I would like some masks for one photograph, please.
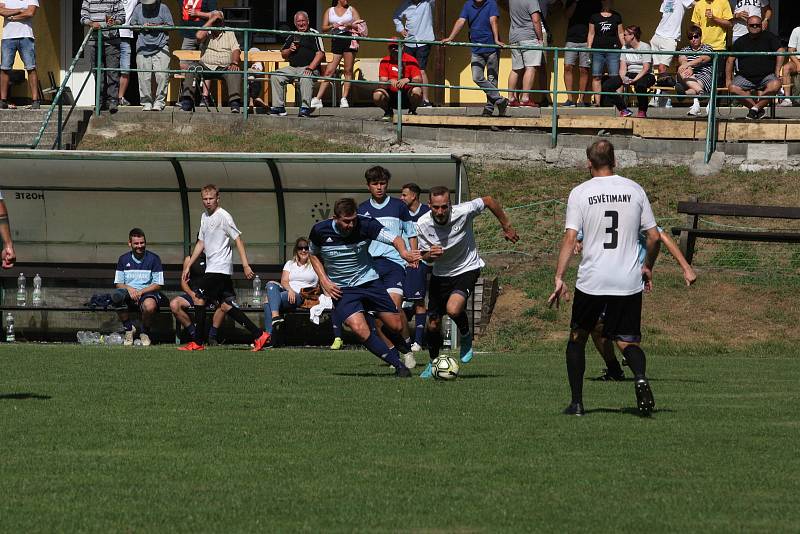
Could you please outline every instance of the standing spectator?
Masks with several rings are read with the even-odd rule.
[[[677,42],[681,34],[682,23],[686,10],[694,6],[696,0],[662,0],[661,11],[661,19],[650,42],[651,47],[653,51],[675,51],[677,47]],[[656,75],[663,74],[667,71],[673,60],[674,56],[666,54],[653,54],[653,68]]]
[[[737,95],[749,96],[755,91],[758,96],[771,96],[776,95],[781,87],[780,74],[783,59],[782,55],[773,57],[753,55],[753,56],[744,55],[728,57],[726,67],[726,82],[730,92]],[[763,31],[763,23],[760,17],[754,16],[748,19],[748,35],[736,40],[732,48],[732,52],[779,52],[783,50],[780,40],[776,35],[768,31]],[[754,99],[747,98],[740,101],[749,108],[747,119],[756,120],[763,118],[765,114],[764,108],[769,102],[769,98]],[[738,69],[734,78],[734,65]]]
[[[747,22],[750,17],[755,16],[761,17],[762,21],[762,28],[765,32],[768,28],[769,22],[773,14],[773,10],[769,0],[732,0],[733,23],[732,34],[732,40],[734,43],[741,37],[748,34]]]
[[[404,52],[402,59],[403,73],[401,77],[398,72],[398,43],[392,41],[388,46],[390,54],[381,59],[379,66],[379,81],[383,83],[373,91],[373,102],[384,111],[383,121],[392,121],[398,91],[402,91],[401,96],[401,107],[409,109],[410,113],[414,114],[421,102],[423,93],[421,87],[412,87],[409,83],[422,83],[422,75],[420,67],[414,57]]]
[[[621,49],[624,29],[621,15],[612,9],[612,0],[601,0],[601,10],[590,17],[588,36],[588,47],[592,49]],[[593,52],[592,59],[593,91],[598,94],[601,90],[602,76],[607,72],[609,76],[616,76],[620,69],[620,54],[611,52]],[[595,95],[595,106],[599,106],[602,99],[599,95]]]
[[[625,44],[620,62],[618,76],[610,76],[602,86],[603,93],[616,91],[623,86],[633,86],[636,93],[646,93],[649,88],[655,84],[655,78],[651,72],[652,60],[650,53],[651,49],[649,44],[640,41],[641,29],[637,26],[633,25],[625,28],[623,36]],[[618,94],[611,98],[621,117],[631,117],[632,113],[626,106],[623,95]],[[648,98],[644,96],[637,96],[638,109],[637,118],[645,118],[648,107]]]
[[[273,327],[284,321],[280,316],[280,311],[290,311],[301,307],[304,301],[303,293],[317,288],[319,279],[310,262],[309,241],[301,237],[296,240],[293,252],[293,259],[286,262],[282,271],[280,283],[270,281],[266,285],[267,300],[264,305],[264,330],[272,337]]]
[[[783,84],[791,87],[793,84],[792,76],[800,73],[800,56],[796,55],[792,55],[787,58],[782,70],[783,76]],[[788,52],[796,53],[800,47],[800,25],[799,27],[794,28],[790,36],[788,47]],[[781,102],[781,106],[786,106],[791,107],[793,104],[793,100],[786,98]],[[792,92],[797,95],[797,90]]]
[[[241,108],[241,98],[242,78],[241,74],[235,74],[228,71],[240,71],[241,51],[240,46],[234,32],[210,29],[224,25],[224,20],[222,12],[214,11],[206,22],[201,30],[196,33],[196,38],[201,47],[200,67],[204,70],[218,71],[225,80],[229,99],[229,104],[232,113],[239,113]],[[184,81],[181,106],[184,111],[191,111],[195,108],[192,93],[195,77],[194,73],[188,72]]]
[[[181,16],[180,25],[200,27],[210,18],[211,14],[217,10],[217,0],[181,0]],[[200,50],[200,44],[197,40],[196,35],[197,31],[193,29],[182,30],[183,39],[181,46],[181,50]],[[207,81],[202,88],[202,94],[201,105],[207,107],[211,107],[211,100],[209,94],[209,85]],[[180,70],[186,70],[196,63],[193,62],[180,62]]]
[[[499,46],[505,46],[499,38],[498,28],[499,10],[495,0],[467,0],[448,37],[442,39],[443,44],[453,41],[464,26],[468,22],[470,42],[477,44],[489,44],[493,43]],[[497,89],[497,85],[499,61],[499,49],[491,47],[479,46],[473,46],[471,53],[471,65],[473,81],[485,91],[487,99],[482,115],[491,117],[496,105],[499,115],[504,116],[509,103],[508,99],[501,96]]]
[[[136,45],[136,64],[139,71],[138,76],[140,99],[144,111],[162,111],[166,105],[166,98],[170,75],[165,71],[169,69],[170,57],[169,46],[169,35],[166,30],[144,29],[139,30]],[[170,26],[175,25],[169,8],[160,0],[142,0],[141,4],[136,6],[130,20],[130,25],[141,26]],[[154,99],[152,91],[152,80],[154,76],[156,83],[156,93]]]
[[[11,269],[16,261],[16,255],[14,249],[12,237],[10,229],[9,218],[6,206],[3,197],[1,190],[0,193],[0,241],[2,241],[2,250],[0,254],[3,269]]]
[[[692,16],[691,22],[700,28],[703,36],[703,43],[709,45],[716,51],[724,51],[726,47],[727,31],[731,29],[733,16],[730,5],[729,0],[700,0],[695,5]]]
[[[16,53],[19,52],[28,75],[28,81],[30,88],[32,102],[28,109],[40,109],[40,99],[36,66],[35,43],[32,21],[39,6],[39,0],[4,0],[0,5],[0,14],[4,19],[0,54],[2,58],[0,62],[0,109],[15,108],[13,104],[7,103],[9,84],[9,72],[13,67]]]
[[[119,96],[118,100],[120,106],[130,106],[130,102],[125,97],[129,85],[132,49],[132,45],[134,34],[132,30],[126,29],[119,29],[120,39],[120,65]],[[131,17],[135,8],[140,0],[122,0],[125,12],[125,25],[131,25]]]
[[[334,35],[351,36],[363,29],[365,23],[355,8],[349,5],[349,0],[332,0],[332,6],[324,13],[321,27],[323,32],[329,32]],[[342,38],[332,40],[331,46],[333,57],[332,61],[327,64],[323,77],[332,77],[335,73],[341,60],[344,59],[343,73],[345,80],[353,80],[353,69],[358,46],[353,46],[353,41]],[[320,84],[316,97],[312,98],[311,107],[320,110],[323,106],[322,99],[331,82],[323,80]],[[340,107],[349,108],[349,100],[350,82],[344,82],[342,86],[342,96],[340,100]]]
[[[288,36],[281,51],[282,58],[289,61],[289,65],[278,70],[276,74],[272,74],[270,79],[272,100],[273,106],[270,110],[270,114],[282,116],[286,116],[285,101],[285,86],[294,79],[298,79],[300,102],[299,117],[309,117],[312,111],[311,102],[313,91],[313,79],[308,76],[318,76],[319,65],[326,59],[322,41],[317,31],[309,27],[309,17],[305,11],[298,11],[294,16],[294,24],[297,31],[307,33],[303,36],[293,35]]]
[[[588,42],[589,22],[592,15],[600,11],[602,7],[600,0],[567,0],[565,13],[568,18],[565,47],[579,49],[588,48]],[[591,65],[592,55],[588,50],[579,52],[569,51],[564,53],[564,82],[567,90],[588,91],[591,72]],[[582,95],[568,95],[563,106],[574,106],[582,103],[585,106],[590,106],[590,97],[587,93]]]
[[[685,53],[678,57],[677,86],[688,95],[695,95],[694,102],[687,114],[691,116],[698,116],[700,112],[700,101],[696,95],[709,94],[712,88],[713,81],[711,47],[706,44],[702,44],[702,30],[697,26],[692,26],[686,34],[690,44],[680,50]]]
[[[405,39],[412,41],[436,41],[433,26],[434,15],[432,11],[436,0],[403,0],[393,16],[393,21],[397,32]],[[404,44],[404,51],[415,58],[421,70],[422,83],[426,84],[430,82],[425,70],[432,45],[409,42]],[[422,90],[422,100],[421,107],[432,107],[429,97],[429,89],[426,85]]]
[[[516,46],[530,46],[539,47],[544,46],[544,34],[543,19],[539,0],[509,0],[509,7],[510,22],[509,39],[510,44]],[[513,90],[518,87],[520,80],[523,91],[529,91],[533,89],[537,68],[542,65],[543,54],[542,50],[528,50],[513,48],[511,52],[512,66],[508,81],[508,87]],[[534,107],[539,107],[533,100],[533,94],[525,92],[521,93],[510,92],[511,100],[509,105],[513,107],[521,106]]]
[[[125,18],[125,12],[122,0],[83,0],[81,5],[80,20],[81,25],[89,26],[91,30],[102,30],[102,49],[103,67],[115,70],[102,71],[100,79],[94,81],[101,86],[101,109],[107,109],[112,114],[117,112],[119,92],[119,73],[118,69],[120,64],[120,42],[119,31],[112,26],[124,24]],[[97,32],[93,31],[85,47],[85,56],[90,58],[91,67],[96,76],[97,58]]]

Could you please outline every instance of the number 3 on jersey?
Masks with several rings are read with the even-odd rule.
[[[611,234],[611,241],[603,244],[604,249],[613,249],[617,248],[618,242],[618,212],[610,210],[604,213],[604,217],[611,219],[610,220],[610,225],[606,229],[606,233]]]

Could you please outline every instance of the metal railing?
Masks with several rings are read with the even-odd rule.
[[[319,34],[313,36],[325,39],[340,39],[398,45],[398,72],[403,73],[403,51],[409,44],[454,47],[535,50],[553,54],[553,63],[551,88],[526,90],[497,86],[497,92],[524,94],[544,94],[550,97],[552,102],[551,121],[551,147],[557,147],[559,132],[558,99],[560,95],[620,96],[620,92],[604,91],[575,91],[568,88],[559,89],[558,62],[565,52],[602,53],[625,54],[631,49],[595,49],[542,46],[498,45],[494,43],[479,43],[428,41]],[[697,54],[712,57],[712,77],[714,81],[709,94],[693,95],[675,95],[680,97],[709,99],[709,112],[706,118],[705,161],[708,162],[716,149],[717,135],[720,58],[744,56],[784,57],[795,55],[789,52],[762,52],[748,53],[721,51],[708,52],[692,51]],[[32,148],[37,146],[46,127],[47,122],[67,83],[77,60],[91,35],[96,31],[97,55],[94,71],[96,81],[95,102],[95,115],[99,116],[101,108],[101,93],[103,85],[103,73],[107,71],[122,71],[122,69],[103,67],[103,30],[93,30],[87,35],[60,88]],[[224,71],[229,74],[238,74],[242,76],[242,110],[245,120],[249,115],[249,92],[248,75],[268,76],[281,73],[277,70],[265,71],[250,71],[250,57],[244,53],[241,70]],[[306,32],[248,28],[212,27],[207,31],[230,31],[243,34],[243,51],[249,51],[252,34],[264,34],[278,36],[308,36]],[[129,72],[183,74],[220,75],[220,71],[195,68],[190,69],[144,70],[131,68],[124,71]],[[379,86],[385,86],[386,82],[375,80],[343,79],[318,75],[308,75],[313,80]],[[125,29],[154,31],[189,30],[197,31],[204,28],[193,26],[117,26],[116,29]],[[409,86],[449,90],[485,91],[482,87],[431,83],[413,83]],[[399,143],[403,141],[402,92],[397,90],[396,107],[396,138]],[[687,56],[688,51],[657,51],[658,55]],[[653,93],[625,92],[624,97],[655,97]],[[753,98],[749,96],[727,94],[724,98],[732,100]],[[776,96],[762,97],[776,101],[781,97],[796,101],[800,96]],[[58,137],[60,141],[62,125],[60,119]],[[58,103],[59,117],[62,109]]]

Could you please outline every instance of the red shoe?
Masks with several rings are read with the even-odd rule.
[[[263,349],[265,345],[269,342],[270,338],[270,334],[264,331],[261,336],[257,338],[254,342],[254,347],[250,350],[253,352],[257,352]]]
[[[509,104],[508,103],[509,107],[518,107],[522,106],[521,102],[519,100],[513,99],[515,100],[511,100]]]
[[[185,351],[200,351],[205,350],[205,347],[193,341],[192,341],[181,347],[178,347],[178,350]]]
[[[647,118],[647,115],[645,111],[641,111],[641,110],[637,112],[636,117],[639,118]]]
[[[523,107],[527,107],[537,108],[541,107],[535,102],[531,100],[527,100],[529,101],[521,101],[521,106]]]

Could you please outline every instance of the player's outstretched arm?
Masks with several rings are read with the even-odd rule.
[[[420,251],[415,249],[410,251],[406,249],[404,241],[401,237],[398,236],[393,239],[391,243],[399,253],[402,258],[408,263],[412,264],[420,260]]]
[[[577,232],[573,229],[567,229],[564,234],[559,254],[556,272],[554,282],[554,290],[548,299],[548,305],[552,307],[553,303],[559,308],[561,297],[568,297],[568,289],[563,279],[569,264],[577,239]]]
[[[660,243],[661,241],[657,227],[654,227],[647,230],[646,235],[646,257],[644,265],[642,267],[642,275],[645,291],[651,291],[653,286],[653,270],[660,248]]]
[[[0,238],[3,242],[2,257],[2,269],[8,269],[12,268],[16,260],[10,228],[8,213],[4,201],[0,200]]]
[[[309,257],[312,267],[317,275],[323,292],[333,299],[337,299],[341,297],[342,293],[338,285],[331,281],[326,272],[323,264],[319,257],[312,253]]]
[[[192,254],[188,260],[184,262],[184,265],[182,274],[181,279],[188,283],[189,279],[190,267],[200,256],[204,250],[204,240],[198,239]]]
[[[484,196],[482,200],[484,204],[494,215],[500,223],[503,231],[503,235],[506,240],[515,243],[519,240],[516,230],[514,229],[500,203],[491,196]]]
[[[697,277],[696,273],[688,262],[678,246],[674,241],[663,229],[659,234],[660,241],[662,242],[673,257],[677,260],[683,271],[684,279],[687,286],[691,286],[696,281]]]
[[[247,256],[244,243],[241,237],[237,237],[234,241],[243,267],[244,273],[247,279],[254,279],[255,274],[250,266]]]

